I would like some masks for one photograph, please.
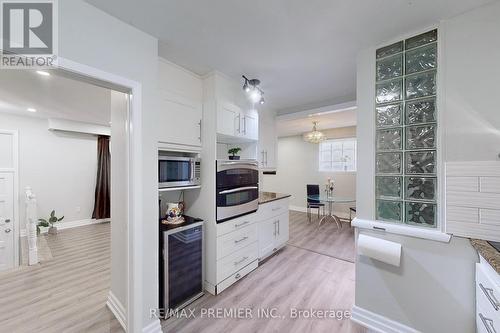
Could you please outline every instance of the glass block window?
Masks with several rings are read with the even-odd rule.
[[[319,172],[352,172],[356,171],[356,138],[348,138],[346,139],[331,139],[323,141],[319,145]]]
[[[376,138],[375,142],[376,152],[375,180],[376,192],[376,216],[377,220],[424,227],[436,228],[437,224],[438,186],[436,164],[437,152],[437,105],[436,101],[437,81],[437,30],[433,30],[381,48],[376,51],[376,66],[375,70],[376,84],[375,110]]]

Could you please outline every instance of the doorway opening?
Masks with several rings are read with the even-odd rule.
[[[75,330],[88,331],[106,329],[119,332],[126,328],[129,291],[129,260],[130,170],[131,89],[61,69],[45,71],[5,71],[0,78],[0,242],[0,275],[3,309],[9,307],[0,318],[0,322],[5,329],[29,331],[50,330]]]

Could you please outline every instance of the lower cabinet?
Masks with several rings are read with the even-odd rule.
[[[487,333],[500,332],[500,276],[486,261],[483,257],[480,257],[480,263],[476,264],[476,318],[477,332],[482,333]]]
[[[259,260],[263,260],[284,246],[285,246],[289,238],[289,215],[288,198],[283,199],[260,205],[258,215],[258,230],[259,252]]]
[[[259,222],[259,261],[264,259],[284,246],[285,246],[289,238],[289,216],[288,212],[282,214],[263,221]]]
[[[266,258],[284,246],[289,238],[289,222],[288,199],[287,198],[260,205],[256,213],[243,216],[217,225],[216,235],[217,235],[215,271],[215,284],[212,285],[211,293],[218,294],[248,274],[253,270],[258,267],[258,261]]]

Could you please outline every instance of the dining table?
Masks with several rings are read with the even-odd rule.
[[[339,230],[342,226],[340,219],[337,215],[334,214],[333,207],[334,204],[351,203],[357,201],[353,198],[329,195],[325,193],[323,194],[315,195],[311,195],[307,196],[308,200],[324,203],[327,208],[327,212],[320,220],[318,224],[318,229],[323,222],[334,221],[336,224]]]

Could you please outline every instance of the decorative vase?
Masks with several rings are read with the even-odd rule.
[[[229,156],[229,160],[240,160],[240,156]]]
[[[51,226],[50,228],[49,226],[48,233],[54,235],[58,233],[57,227]]]

